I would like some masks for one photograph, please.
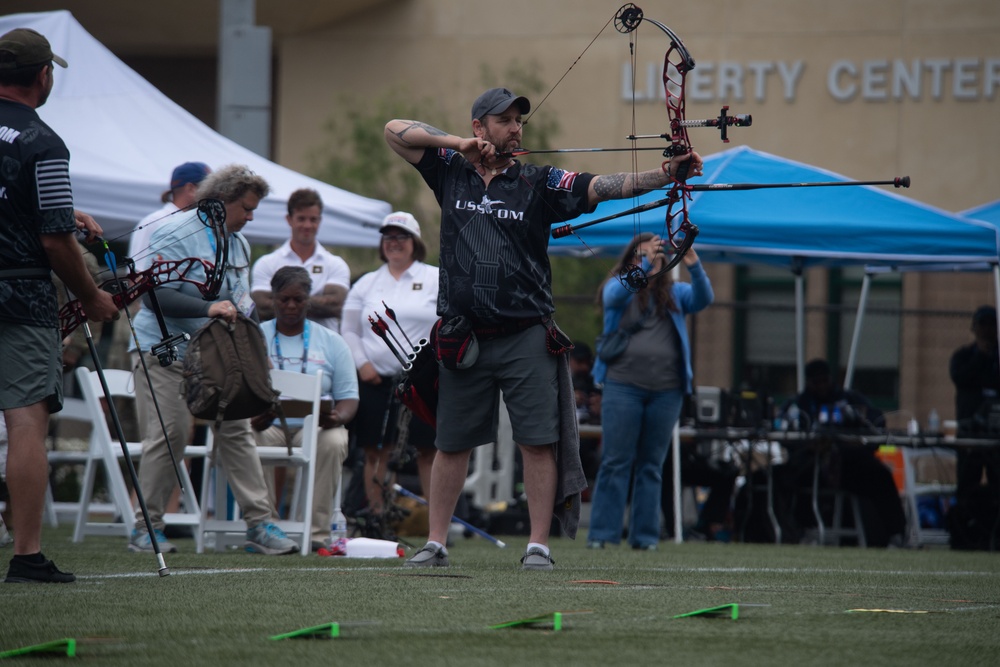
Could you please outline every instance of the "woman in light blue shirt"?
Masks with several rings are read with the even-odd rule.
[[[316,475],[311,523],[311,543],[314,551],[329,545],[334,495],[340,483],[342,467],[348,451],[348,435],[345,425],[353,419],[358,407],[358,382],[351,351],[341,336],[320,324],[306,319],[312,283],[309,273],[303,267],[287,266],[276,271],[271,281],[275,319],[260,324],[267,343],[269,358],[274,368],[311,374],[323,370],[323,395],[332,399],[329,410],[321,413],[318,420],[320,428],[316,454]],[[258,446],[282,446],[286,442],[283,430],[274,423],[274,414],[266,414],[251,420]],[[266,475],[272,508],[275,507],[275,487],[273,475]],[[293,434],[292,446],[301,446],[302,433],[301,429]]]

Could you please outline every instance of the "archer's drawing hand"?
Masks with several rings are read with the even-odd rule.
[[[99,239],[103,233],[103,230],[93,217],[88,214],[74,209],[74,217],[77,229],[81,233],[85,235],[84,242],[91,243]]]
[[[461,139],[458,150],[466,160],[473,164],[479,164],[492,158],[496,152],[496,148],[492,143],[477,137]]]

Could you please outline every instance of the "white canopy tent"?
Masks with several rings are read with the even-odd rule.
[[[243,233],[252,241],[275,244],[284,242],[290,234],[285,220],[287,197],[299,187],[316,189],[324,201],[323,222],[318,236],[321,243],[367,247],[378,246],[377,226],[391,210],[389,203],[356,195],[276,164],[218,134],[156,89],[96,40],[76,20],[68,10],[0,16],[0,35],[19,26],[34,29],[48,38],[54,52],[69,61],[69,68],[56,67],[54,88],[46,104],[38,109],[39,115],[64,139],[71,153],[70,170],[76,208],[94,216],[104,229],[106,239],[116,239],[128,235],[139,220],[158,208],[174,167],[188,161],[204,162],[215,168],[234,163],[243,164],[266,179],[272,189]]]

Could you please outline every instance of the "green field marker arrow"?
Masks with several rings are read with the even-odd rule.
[[[13,657],[31,653],[65,653],[67,657],[76,657],[76,640],[72,638],[67,638],[45,643],[2,652],[0,652],[0,659]]]
[[[586,614],[593,613],[592,610],[576,610],[574,611],[567,611],[547,613],[519,620],[509,621],[494,625],[488,627],[491,629],[498,629],[521,626],[533,625],[541,623],[551,622],[553,631],[561,631],[563,628],[563,616],[571,614]]]
[[[738,619],[739,605],[736,603],[722,605],[698,610],[673,616],[674,619],[687,617],[702,616],[714,617],[730,613],[732,620]]]
[[[340,636],[340,624],[336,622],[332,622],[316,626],[301,629],[290,632],[269,637],[270,640],[280,640],[298,638],[336,638]]]

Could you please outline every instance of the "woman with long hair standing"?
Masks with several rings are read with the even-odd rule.
[[[631,501],[627,542],[635,549],[656,549],[660,534],[660,503],[663,467],[674,426],[679,417],[684,395],[692,391],[692,371],[685,315],[700,311],[712,303],[714,296],[710,281],[693,248],[682,258],[691,278],[691,283],[674,282],[669,272],[658,273],[666,261],[661,237],[647,232],[637,236],[625,250],[611,275],[640,258],[642,268],[654,277],[635,294],[618,280],[609,278],[602,286],[600,294],[603,309],[604,337],[620,328],[631,332],[626,349],[611,361],[604,360],[600,345],[593,373],[596,383],[603,384],[602,417],[603,434],[602,457],[593,495],[588,547],[601,548],[607,543],[618,544],[622,539],[625,504]],[[628,496],[633,469],[635,477],[631,499]]]

